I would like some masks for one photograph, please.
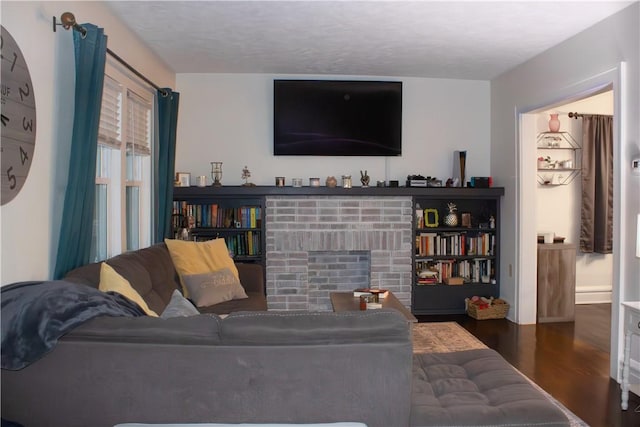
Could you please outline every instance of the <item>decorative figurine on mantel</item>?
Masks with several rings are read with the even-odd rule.
[[[369,186],[370,178],[366,169],[363,174],[362,170],[361,172],[360,170],[362,187],[366,187],[365,188]]]
[[[245,180],[245,184],[244,182],[243,186],[248,186],[252,187],[256,185],[247,181],[251,176],[251,175],[250,171],[246,165],[245,165],[243,169],[242,170],[242,174],[241,178]]]
[[[212,179],[213,181],[212,186],[216,187],[220,187],[222,186],[221,182],[222,174],[222,162],[210,162],[212,168],[211,173]]]

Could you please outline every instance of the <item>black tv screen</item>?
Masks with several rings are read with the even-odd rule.
[[[402,98],[402,82],[386,81],[296,80],[274,80],[274,155],[352,156],[401,156]]]

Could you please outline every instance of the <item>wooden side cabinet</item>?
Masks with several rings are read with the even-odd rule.
[[[574,321],[575,315],[575,289],[576,267],[576,244],[554,243],[556,244],[538,244],[537,283],[537,319],[539,323]]]

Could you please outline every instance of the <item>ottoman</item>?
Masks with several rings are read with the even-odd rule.
[[[496,352],[490,348],[446,353],[420,353],[414,355],[411,418],[411,427],[430,426],[522,426],[569,427],[570,422],[561,410],[537,389],[518,371]]]

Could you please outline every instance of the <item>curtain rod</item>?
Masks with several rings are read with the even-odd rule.
[[[574,112],[569,112],[568,115],[569,118],[576,118],[574,119],[582,118],[586,116],[591,116],[595,115],[612,117],[611,115],[595,114],[585,114]]]
[[[154,83],[137,70],[118,55],[108,48],[107,49],[107,53],[111,55],[115,59],[128,69],[130,71],[157,90],[161,92],[162,96],[168,96],[169,93],[164,89],[161,88]]]
[[[60,23],[58,23],[55,16],[53,16],[53,32],[56,32],[56,27],[61,26],[66,30],[72,29],[79,32],[82,36],[83,39],[86,35],[87,30],[79,24],[77,22],[72,12],[66,12],[61,15]],[[128,63],[122,58],[107,47],[106,51],[110,55],[138,77],[158,91],[165,97],[169,95],[169,92],[161,88],[154,83]]]

